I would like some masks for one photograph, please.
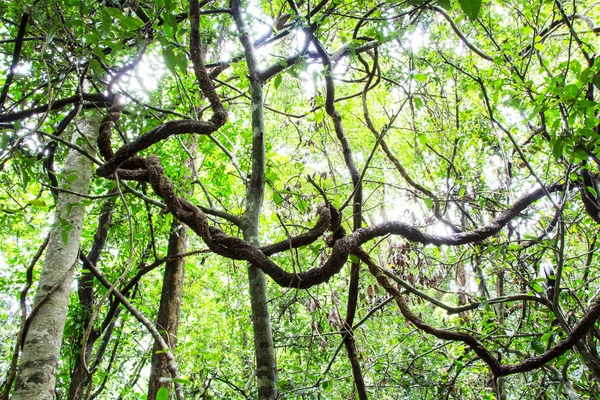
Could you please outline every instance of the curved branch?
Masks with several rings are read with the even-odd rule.
[[[123,163],[142,151],[153,145],[174,135],[190,133],[209,135],[216,131],[220,126],[211,121],[206,122],[194,120],[181,120],[177,121],[169,121],[153,129],[139,137],[134,141],[128,143],[119,149],[111,159],[97,170],[97,174],[103,177],[107,177],[113,174]]]
[[[475,53],[484,59],[493,62],[493,58],[489,56],[472,44],[469,41],[463,34],[458,27],[454,22],[450,16],[446,13],[444,9],[438,6],[431,6],[431,9],[442,15],[449,23],[452,29],[464,44]]]
[[[108,114],[102,119],[99,129],[99,132],[97,140],[99,151],[102,157],[107,161],[108,161],[114,157],[114,153],[111,144],[111,132],[112,128],[120,118],[120,115],[124,108],[124,104],[121,100],[121,95],[116,95],[113,100],[113,104],[110,106]]]
[[[313,228],[312,228],[307,232],[291,238],[269,245],[261,247],[260,249],[264,254],[268,256],[291,249],[305,246],[314,242],[325,233],[325,231],[329,228],[331,221],[331,214],[329,208],[321,204],[318,209],[319,218]]]
[[[502,365],[484,345],[472,335],[462,332],[457,332],[433,327],[425,322],[418,316],[411,311],[399,290],[390,283],[383,269],[374,263],[366,253],[359,251],[360,257],[368,266],[370,271],[389,294],[393,296],[397,303],[403,316],[418,328],[438,338],[446,340],[460,341],[468,345],[489,367],[495,377],[500,377],[532,370],[543,366],[553,359],[562,355],[572,348],[593,328],[596,321],[600,316],[600,299],[593,304],[588,313],[572,330],[565,339],[539,356],[530,357],[519,363],[508,365]]]
[[[193,0],[189,1],[190,10],[189,15],[191,28],[190,33],[190,54],[194,72],[200,88],[204,95],[209,100],[213,113],[210,122],[216,126],[215,130],[224,125],[227,119],[227,113],[220,99],[206,70],[203,59],[200,44],[199,19],[200,12],[198,2]]]
[[[443,309],[450,315],[456,314],[476,309],[485,304],[496,304],[517,301],[533,301],[544,305],[552,311],[552,303],[545,298],[526,294],[519,294],[507,296],[502,296],[483,301],[471,303],[463,306],[457,307],[450,306],[436,299],[417,289],[396,275],[390,270],[386,268],[379,267],[386,276],[396,282],[408,292],[413,294]],[[360,251],[353,253],[364,261],[369,262],[363,259],[366,253]]]
[[[29,17],[29,13],[23,13],[20,23],[15,43],[13,54],[13,58],[10,65],[2,91],[0,95],[0,110],[4,109],[4,104],[6,100],[10,86],[14,78],[15,71],[14,71],[19,61],[24,38],[26,31],[27,24]]]
[[[95,104],[95,105],[109,107],[113,103],[114,96],[107,96],[100,94],[91,94],[85,93],[80,95],[79,94],[63,99],[52,102],[50,105],[46,104],[30,109],[12,113],[0,115],[0,122],[11,122],[24,119],[37,114],[55,110],[61,109],[70,104],[79,104],[81,100],[88,101]]]
[[[82,252],[80,256],[83,261],[85,266],[96,278],[104,286],[109,290],[111,290],[111,293],[129,312],[133,316],[149,331],[153,338],[159,345],[164,354],[167,359],[167,365],[173,379],[179,378],[177,366],[173,355],[169,347],[151,321],[150,321],[133,306],[104,276],[91,262]],[[175,382],[175,386],[178,399],[184,399],[183,390],[180,383]]]
[[[172,183],[164,174],[157,157],[151,156],[146,161],[150,181],[156,193],[165,201],[168,211],[172,212],[179,220],[186,224],[203,239],[211,251],[228,258],[248,261],[260,268],[280,286],[304,289],[323,283],[339,272],[347,260],[349,255],[369,240],[389,234],[401,235],[410,241],[424,244],[456,246],[481,241],[499,232],[504,226],[532,203],[543,197],[546,191],[555,192],[563,189],[563,185],[557,184],[535,190],[519,199],[489,224],[471,231],[458,233],[447,236],[432,235],[421,231],[413,226],[399,221],[386,222],[375,226],[358,229],[347,236],[341,238],[333,244],[331,255],[323,266],[300,273],[289,273],[268,258],[267,254],[242,239],[228,235],[223,231],[215,227],[209,226],[207,217],[200,209],[188,201],[177,196]]]

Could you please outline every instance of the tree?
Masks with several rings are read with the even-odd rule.
[[[600,384],[598,270],[595,256],[598,214],[599,67],[597,48],[599,12],[592,2],[417,1],[376,3],[315,1],[249,2],[116,1],[38,2],[32,7],[18,1],[0,5],[4,72],[0,102],[3,234],[7,239],[0,250],[5,265],[19,271],[2,277],[0,287],[8,321],[2,336],[13,337],[20,324],[29,337],[36,319],[47,314],[34,305],[27,318],[26,295],[31,283],[43,289],[45,277],[34,272],[44,220],[60,206],[61,195],[84,195],[89,206],[83,223],[77,293],[71,295],[64,334],[57,332],[51,342],[63,344],[55,377],[47,381],[59,395],[74,398],[157,396],[173,392],[179,398],[345,398],[353,391],[357,398],[510,398],[513,392],[524,398],[598,396]],[[89,148],[63,137],[85,110],[103,114],[97,140]],[[68,153],[97,163],[89,194],[57,183],[69,181]],[[7,376],[2,392],[8,398],[19,357],[21,374],[26,373],[28,354],[13,338],[2,352]],[[51,267],[55,253],[49,241],[43,271]],[[21,289],[21,324],[12,300]],[[189,228],[189,246],[181,246]],[[144,366],[152,364],[150,381]]]
[[[163,331],[163,339],[168,343],[170,348],[174,349],[176,345],[183,289],[185,269],[185,258],[178,255],[185,253],[187,246],[188,228],[174,220],[169,235],[167,253],[167,258],[163,279],[160,306],[157,317],[157,328]],[[170,381],[163,382],[160,378],[169,377],[169,372],[166,358],[160,351],[160,344],[155,341],[153,348],[151,375],[149,380],[148,399],[155,399],[160,387],[171,388]],[[192,141],[187,147],[192,159],[197,153],[197,144]],[[189,159],[185,166],[188,171],[194,170],[194,166]]]
[[[62,174],[63,178],[56,204],[56,212],[53,226],[49,234],[44,265],[40,277],[32,310],[18,340],[22,346],[22,354],[14,392],[12,398],[17,399],[54,399],[54,389],[63,331],[77,257],[85,212],[84,200],[78,193],[87,193],[92,172],[91,167],[92,162],[79,149],[71,148],[66,159]],[[93,121],[87,121],[82,119],[73,135],[72,143],[85,143],[94,142],[99,125]]]

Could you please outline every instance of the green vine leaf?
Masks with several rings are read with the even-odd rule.
[[[459,0],[460,5],[462,9],[467,15],[471,20],[475,20],[477,18],[481,8],[482,1],[480,0]]]

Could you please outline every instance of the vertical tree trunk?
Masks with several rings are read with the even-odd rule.
[[[42,400],[55,398],[55,384],[59,357],[74,271],[76,264],[84,218],[84,207],[79,203],[84,199],[77,195],[60,192],[57,201],[55,220],[49,239],[44,266],[42,270],[32,312],[30,324],[24,340],[23,350],[13,396],[13,400]],[[61,188],[78,193],[87,194],[92,172],[91,160],[75,150],[71,148],[66,159],[61,180]],[[83,120],[78,123],[78,131],[86,135],[89,141],[93,143],[98,131],[98,120]],[[73,141],[79,136],[77,131],[73,136]]]
[[[496,293],[497,297],[503,297],[505,294],[505,272],[503,269],[499,269],[496,274],[497,275],[496,282]],[[497,400],[506,400],[505,377],[499,377],[494,380],[494,384],[496,393]],[[505,312],[505,303],[499,303],[497,308],[498,322],[498,326],[504,326]],[[499,354],[498,358],[500,361],[501,354]]]
[[[260,269],[252,265],[248,265],[248,271],[249,289],[251,304],[256,362],[256,374],[258,382],[258,395],[261,400],[277,399],[277,370],[272,333],[272,327],[268,305],[265,274]],[[244,239],[248,241],[255,246],[260,246],[259,231],[259,223],[262,204],[264,196],[265,158],[264,126],[262,97],[263,99],[262,86],[261,82],[251,82],[252,111],[252,172],[247,191],[246,206],[243,231]]]
[[[81,399],[87,378],[87,374],[84,367],[81,351],[84,331],[90,321],[93,310],[95,299],[95,295],[93,287],[94,276],[88,270],[78,278],[78,294],[80,306],[85,313],[82,326],[84,327],[76,341],[79,346],[76,350],[76,358],[75,365],[71,371],[69,391],[67,399],[72,400]],[[91,250],[88,256],[89,261],[93,264],[97,265],[103,248],[106,242],[108,232],[112,219],[112,214],[114,203],[114,198],[108,198],[103,205],[98,220],[98,225]],[[87,364],[93,349],[94,345],[100,334],[96,329],[92,330],[85,346],[84,356]]]
[[[177,334],[181,305],[183,282],[185,267],[185,257],[169,259],[166,263],[164,274],[161,298],[157,320],[157,328],[172,351],[176,347]],[[155,400],[157,392],[161,386],[171,389],[171,381],[159,379],[171,376],[167,364],[167,360],[164,354],[157,351],[161,350],[160,346],[155,342],[152,350],[151,373],[149,381],[148,400]],[[186,252],[188,227],[175,221],[172,225],[168,246],[168,256],[170,257]]]
[[[168,258],[165,267],[161,297],[157,319],[157,328],[173,353],[177,343],[177,335],[182,298],[185,269],[185,257]],[[151,374],[149,379],[148,400],[155,400],[157,392],[163,386],[171,390],[172,386],[171,382],[160,378],[172,376],[168,368],[166,355],[162,353],[160,345],[155,341],[153,348],[151,366]],[[187,247],[188,227],[174,220],[172,224],[169,238],[167,256],[174,257],[185,252]],[[187,145],[190,157],[184,164],[186,169],[185,174],[192,175],[192,171],[195,167],[193,158],[197,155],[197,139],[193,136]]]
[[[256,246],[260,246],[259,231],[259,222],[264,194],[266,161],[263,93],[263,83],[260,79],[253,45],[250,40],[249,33],[242,14],[240,0],[232,0],[231,8],[244,50],[249,72],[251,103],[252,148],[251,153],[252,169],[247,188],[243,231],[244,239]],[[258,399],[263,400],[273,400],[277,398],[277,368],[272,333],[272,327],[268,305],[265,274],[254,265],[248,265],[248,273],[256,362],[256,375],[258,383]]]

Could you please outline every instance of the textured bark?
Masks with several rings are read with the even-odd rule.
[[[354,191],[352,206],[353,214],[353,231],[355,232],[362,227],[362,204],[363,200],[362,183],[358,170],[355,164],[349,142],[343,128],[341,115],[335,107],[335,86],[332,74],[325,74],[326,100],[325,108],[333,123],[337,138],[341,145],[345,163],[352,180]],[[358,298],[360,275],[360,262],[351,262],[350,280],[348,292],[347,311],[344,328],[344,343],[350,363],[357,393],[360,400],[368,399],[367,393],[355,343],[354,333],[352,328],[356,311]],[[313,32],[307,30],[306,33],[311,37],[311,41],[316,48],[326,71],[333,71],[333,64],[325,49]],[[369,84],[371,78],[369,78],[363,92],[363,99]],[[298,12],[292,0],[289,4]]]
[[[169,238],[167,255],[168,259],[165,265],[161,297],[157,319],[157,328],[173,354],[177,343],[177,335],[182,299],[186,257],[176,257],[186,252],[188,233],[188,227],[175,219],[172,224]],[[167,363],[167,359],[161,350],[160,344],[154,341],[151,364],[151,374],[149,379],[148,400],[155,400],[157,392],[160,387],[166,387],[171,391],[172,385],[169,380],[160,381],[162,377],[171,377]],[[197,139],[193,137],[187,142],[189,155],[184,164],[186,170],[184,175],[191,176],[194,168],[194,158],[197,154]],[[187,194],[192,194],[190,189]]]
[[[24,342],[23,351],[13,396],[14,400],[42,400],[55,398],[54,392],[60,349],[75,266],[76,265],[85,209],[78,203],[83,199],[76,195],[61,192],[58,197],[54,225],[50,235],[46,256],[34,302],[34,310]],[[65,163],[61,186],[77,193],[87,193],[92,172],[90,160],[75,150],[70,150]],[[93,143],[98,129],[98,124],[93,121],[82,121],[78,123],[79,131],[85,134]],[[72,176],[76,176],[75,181],[69,182]],[[79,135],[75,132],[74,139]]]
[[[185,257],[170,258],[165,267],[161,298],[157,320],[157,328],[165,341],[173,351],[176,346],[178,325],[181,305],[183,282],[185,267]],[[148,400],[155,400],[157,391],[160,387],[164,386],[171,390],[171,381],[160,381],[162,377],[170,377],[167,360],[158,343],[154,342],[148,393]],[[186,249],[188,228],[174,220],[169,240],[168,249],[168,256],[173,256],[184,253]]]
[[[112,219],[112,212],[114,204],[114,198],[109,198],[104,203],[98,221],[98,225],[92,247],[87,258],[96,266],[106,242],[108,232]],[[87,373],[82,359],[81,350],[84,331],[81,331],[79,336],[75,342],[80,346],[77,348],[75,365],[71,372],[68,399],[73,400],[82,398],[87,378]],[[78,294],[80,306],[85,314],[82,325],[86,328],[90,321],[95,301],[93,284],[94,278],[90,271],[81,274],[78,280]],[[85,346],[85,350],[84,354],[86,363],[89,361],[94,345],[101,333],[97,330],[93,328]]]
[[[77,94],[67,98],[54,101],[50,104],[44,104],[31,109],[10,113],[0,115],[0,122],[11,122],[25,119],[34,115],[61,109],[68,105],[75,104],[81,105],[81,100],[89,102],[95,107],[104,107],[112,105],[112,96],[106,96],[102,94],[92,94],[84,93],[82,94]]]

